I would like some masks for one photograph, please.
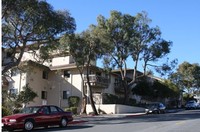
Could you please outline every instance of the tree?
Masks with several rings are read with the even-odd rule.
[[[23,104],[26,106],[26,104],[32,101],[38,96],[37,93],[35,93],[29,85],[30,84],[26,84],[23,88],[22,92],[21,90],[19,94],[15,94],[9,93],[9,95],[7,91],[4,91],[3,93],[4,99],[5,97],[4,103],[3,105],[7,108],[9,108],[11,110],[21,108]]]
[[[2,74],[6,73],[10,69],[13,67],[18,66],[22,58],[26,48],[29,47],[30,49],[34,47],[29,46],[30,43],[36,43],[36,49],[42,43],[50,42],[60,35],[64,33],[73,33],[75,29],[75,23],[74,18],[71,17],[68,11],[55,11],[46,1],[38,0],[2,0],[2,48],[6,49],[10,54],[11,60],[9,63],[5,64],[2,70]]]
[[[91,25],[89,29],[79,34],[73,35],[65,35],[61,41],[62,44],[66,44],[68,47],[68,49],[75,60],[77,68],[78,68],[81,75],[82,80],[83,82],[83,73],[86,68],[87,87],[89,88],[89,97],[91,105],[92,108],[95,115],[98,115],[94,102],[93,98],[92,85],[91,87],[89,76],[90,72],[89,72],[91,65],[92,61],[93,61],[102,56],[102,49],[99,38],[95,34],[96,32],[94,26]],[[84,88],[82,88],[83,101],[86,101],[86,96]],[[82,112],[85,113],[86,111],[85,107],[86,103],[83,102],[84,106],[83,104]]]
[[[72,56],[76,63],[75,62],[77,69],[78,69],[81,76],[82,82],[82,105],[81,114],[86,114],[86,110],[87,98],[84,87],[84,70],[87,58],[87,56],[82,54],[85,54],[86,49],[84,48],[88,48],[84,45],[84,40],[81,36],[80,34],[75,34],[77,35],[72,34],[70,35],[64,35],[60,40],[61,48],[59,49],[63,49],[62,52],[63,53],[65,51],[69,51],[70,55]]]
[[[34,92],[29,85],[30,84],[26,84],[23,88],[23,90],[18,94],[20,95],[17,95],[16,101],[19,103],[23,103],[26,107],[26,104],[34,100],[34,98],[38,96],[37,93]]]
[[[138,64],[139,61],[143,61],[143,70],[144,68],[143,75],[145,76],[147,72],[147,66],[152,66],[157,68],[159,67],[160,68],[162,66],[158,66],[154,64],[151,63],[154,62],[155,62],[164,57],[169,53],[170,53],[170,48],[172,44],[172,42],[171,41],[167,41],[162,38],[161,37],[161,32],[158,26],[154,27],[150,27],[150,25],[151,19],[148,18],[148,14],[147,13],[143,11],[142,13],[138,13],[135,18],[134,25],[134,29],[135,31],[132,37],[132,39],[130,47],[130,53],[132,57],[135,64],[134,65],[134,71],[132,83],[134,83],[139,76],[136,75],[137,68]],[[170,67],[168,64],[167,66],[170,68]]]
[[[199,93],[200,89],[200,67],[198,63],[191,64],[188,62],[182,62],[184,63],[180,64],[176,72],[170,76],[170,79],[175,83],[181,87],[184,92],[188,94],[188,98],[190,96],[192,96],[197,93]]]
[[[126,79],[126,71],[127,67],[126,65],[126,61],[129,55],[129,51],[128,50],[130,42],[130,39],[133,33],[133,23],[135,18],[133,16],[126,14],[122,14],[121,12],[115,11],[111,11],[110,14],[110,18],[106,19],[106,18],[100,15],[97,19],[97,25],[95,26],[96,30],[98,33],[97,34],[100,39],[104,44],[104,48],[103,49],[105,54],[104,55],[104,63],[108,70],[108,66],[112,63],[112,67],[116,67],[120,69],[122,83],[124,88],[124,103],[126,103],[127,102],[129,98],[129,94],[128,83]]]
[[[138,13],[135,17],[133,31],[134,29],[134,34],[132,34],[131,39],[131,44],[129,48],[129,52],[132,57],[134,64],[134,70],[133,79],[131,83],[135,83],[136,80],[138,75],[137,76],[137,71],[138,63],[140,59],[140,56],[146,46],[149,41],[150,38],[148,37],[151,37],[149,23],[152,21],[147,17],[147,13],[143,11],[142,13]]]

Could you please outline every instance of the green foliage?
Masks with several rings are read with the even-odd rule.
[[[11,109],[6,107],[2,106],[2,117],[9,115],[13,114],[12,113]]]
[[[154,91],[153,90],[150,84],[146,81],[140,81],[133,89],[132,91],[134,95],[135,94],[143,96],[152,96]]]
[[[21,91],[17,97],[16,101],[21,104],[23,103],[26,104],[29,102],[34,100],[34,98],[38,96],[37,93],[34,92],[29,86],[29,84],[27,84],[23,87],[23,91]]]
[[[118,96],[112,94],[104,93],[103,96],[103,104],[118,104],[118,100],[119,100]]]
[[[70,107],[78,107],[80,99],[78,96],[70,96],[68,99],[69,108]]]
[[[177,72],[176,72],[170,76],[170,80],[174,83],[179,87],[180,87],[182,91],[183,91],[191,96],[195,95],[193,94],[198,94],[200,90],[200,65],[197,63],[191,64],[188,62],[182,62],[184,63],[180,64],[177,70]]]
[[[33,47],[29,46],[29,49],[32,50],[38,49],[40,44],[45,42],[47,45],[55,40],[55,38],[65,33],[70,34],[74,32],[76,26],[75,23],[74,18],[71,17],[68,11],[57,11],[53,10],[53,7],[43,0],[2,0],[2,48],[9,48],[12,59],[12,63],[7,64],[5,68],[4,68],[2,72],[3,74],[13,67],[18,66],[24,53],[25,49],[30,43],[35,43]],[[45,53],[40,55],[46,59],[48,54],[44,52]],[[16,53],[19,54],[16,57]]]
[[[77,107],[68,107],[70,108],[65,108],[65,111],[72,112],[73,114],[77,114]]]
[[[132,91],[134,95],[135,94],[142,96],[147,97],[151,99],[162,98],[167,98],[171,97],[172,98],[176,97],[179,98],[180,92],[177,86],[172,83],[168,81],[163,82],[157,81],[155,80],[152,85],[151,83],[144,80],[142,81],[140,81]]]

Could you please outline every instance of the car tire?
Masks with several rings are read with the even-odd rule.
[[[67,127],[68,123],[68,120],[66,118],[62,118],[60,122],[60,127]]]
[[[34,121],[32,120],[26,120],[24,124],[24,131],[32,131],[34,128]]]

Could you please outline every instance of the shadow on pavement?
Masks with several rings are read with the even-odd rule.
[[[94,127],[92,126],[87,126],[78,125],[74,126],[68,126],[65,128],[55,127],[45,128],[47,129],[43,128],[36,128],[32,131],[35,132],[47,132],[48,130],[48,132],[61,131],[59,132],[65,131],[66,132],[66,130],[72,130],[77,129],[75,130],[80,129],[84,129]],[[23,132],[23,130],[15,130],[15,132]],[[4,131],[2,132],[6,132],[8,131]]]

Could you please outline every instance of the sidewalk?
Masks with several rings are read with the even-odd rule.
[[[82,115],[74,116],[74,118],[73,122],[68,123],[71,124],[77,124],[84,123],[92,121],[100,121],[112,119],[122,118],[129,117],[139,116],[146,115],[146,113],[126,113],[124,114],[109,114],[93,115]]]
[[[116,114],[108,114],[92,115],[82,115],[74,116],[74,120],[68,124],[78,124],[94,121],[103,121],[111,119],[116,119],[121,118],[132,117],[146,115],[146,113],[142,112],[140,113],[132,113]],[[170,109],[172,110],[167,110],[166,113],[173,113],[178,112],[184,110],[182,109]]]

